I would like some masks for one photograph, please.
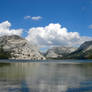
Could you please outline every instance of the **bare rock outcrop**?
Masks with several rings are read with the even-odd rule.
[[[76,48],[70,47],[65,47],[61,46],[63,47],[54,47],[48,50],[46,54],[46,58],[50,58],[54,59],[55,58],[56,59],[61,58],[66,55],[71,53],[72,52],[76,50]]]
[[[66,58],[73,59],[92,59],[92,41],[87,41],[85,42],[81,45],[80,46],[78,49],[66,57]]]
[[[42,55],[41,54],[36,46],[30,43],[25,39],[19,36],[15,35],[10,35],[12,36],[4,36],[0,37],[0,46],[3,50],[5,52],[9,52],[11,56],[11,57],[8,58],[11,59],[23,59],[38,60],[43,60],[46,58]]]

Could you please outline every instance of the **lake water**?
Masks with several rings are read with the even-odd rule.
[[[92,92],[92,60],[62,60],[56,61],[58,60],[52,61],[54,60],[44,61],[28,61],[22,60],[24,61],[17,60],[19,61],[14,60],[8,61],[10,60],[0,60],[0,92]]]

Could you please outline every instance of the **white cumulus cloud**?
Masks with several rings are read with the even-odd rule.
[[[90,40],[92,40],[92,38],[90,37],[89,37],[79,36],[81,35],[77,32],[68,32],[67,28],[63,27],[58,23],[56,24],[51,23],[47,26],[43,27],[36,27],[29,29],[28,36],[25,38],[31,42],[33,42],[38,45],[41,46],[78,46],[85,41]]]
[[[39,20],[43,18],[40,16],[35,16],[31,18],[33,19],[31,20]]]
[[[27,40],[35,44],[36,44],[41,47],[57,46],[78,46],[83,43],[83,42],[88,40],[92,40],[92,37],[80,36],[81,35],[77,32],[69,32],[66,27],[62,27],[59,23],[55,24],[54,23],[50,23],[48,26],[42,27],[34,27],[29,29],[28,34],[26,38]],[[21,36],[23,31],[23,29],[11,29],[11,23],[9,21],[5,21],[1,23],[0,24],[0,36],[7,35],[17,35]]]
[[[36,21],[42,19],[42,17],[40,16],[25,16],[24,19],[30,19]]]
[[[0,23],[0,36],[7,35],[21,35],[23,30],[21,29],[10,29],[11,25],[11,23],[7,21],[3,21],[5,22]]]
[[[25,16],[24,19],[31,19],[31,16]]]

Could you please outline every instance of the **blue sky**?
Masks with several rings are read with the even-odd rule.
[[[13,28],[23,28],[27,29],[34,26],[44,26],[48,25],[48,24],[53,22],[54,23],[59,23],[68,28],[69,31],[78,31],[81,35],[85,35],[92,36],[92,29],[89,29],[88,26],[92,24],[92,0],[0,0],[0,22],[7,20],[11,22]],[[39,21],[25,20],[24,21],[24,16],[42,16],[43,18],[43,19]]]
[[[92,0],[0,0],[0,22],[7,21],[11,22],[12,25],[11,28],[22,28],[26,30],[26,31],[31,28],[33,27],[37,27],[41,26],[41,27],[49,25],[51,23],[58,23],[62,25],[62,26],[67,28],[69,32],[77,32],[82,36],[87,36],[92,37]],[[29,19],[24,19],[25,16],[33,16],[31,17],[37,16],[41,16],[42,18],[38,20],[32,20],[31,18]],[[22,36],[24,37],[28,34],[25,32],[24,31]]]

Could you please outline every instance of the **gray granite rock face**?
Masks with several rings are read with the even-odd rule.
[[[34,45],[30,43],[26,40],[23,38],[16,35],[11,35],[13,36],[6,36],[0,37],[0,47],[3,47],[3,50],[6,52],[11,52],[11,58],[9,59],[24,59],[39,60],[43,60],[46,58],[42,55],[41,55],[37,47]]]
[[[76,48],[70,47],[54,47],[50,49],[49,49],[46,54],[46,57],[49,58],[62,58],[63,56],[68,54],[76,50]]]
[[[85,42],[75,51],[66,57],[68,58],[72,59],[70,58],[75,59],[92,59],[92,41],[87,41]]]
[[[87,41],[83,43],[78,49],[80,51],[87,52],[85,51],[92,50],[92,41]]]

